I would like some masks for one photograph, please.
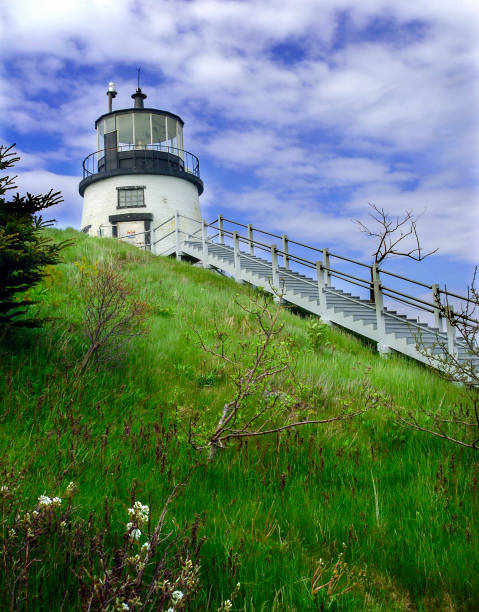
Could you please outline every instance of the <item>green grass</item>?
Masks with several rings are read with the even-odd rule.
[[[114,240],[89,238],[72,230],[50,230],[55,239],[73,238],[74,242],[64,253],[65,261],[31,293],[39,315],[54,318],[41,329],[20,331],[3,338],[1,350],[1,384],[0,457],[4,473],[14,470],[18,483],[18,499],[24,508],[33,507],[39,494],[58,495],[72,479],[80,486],[75,502],[83,515],[101,516],[106,499],[112,511],[112,531],[124,531],[126,509],[133,498],[149,504],[157,517],[174,484],[189,478],[183,491],[169,511],[179,525],[188,525],[199,514],[205,543],[202,550],[201,593],[196,610],[215,610],[240,580],[242,587],[233,609],[299,611],[327,609],[387,611],[396,610],[473,610],[479,599],[479,543],[477,521],[479,506],[479,468],[474,452],[398,426],[388,408],[388,400],[416,412],[462,401],[461,390],[443,381],[423,367],[397,355],[381,359],[370,346],[337,329],[327,330],[329,345],[319,352],[309,349],[307,321],[285,310],[281,315],[286,334],[295,340],[300,379],[316,388],[320,403],[319,414],[330,414],[345,402],[354,410],[369,402],[370,410],[355,420],[304,429],[228,447],[213,464],[191,469],[199,455],[187,443],[188,415],[199,412],[204,420],[212,423],[232,388],[215,359],[200,350],[193,330],[210,339],[215,318],[238,342],[243,332],[243,313],[235,303],[235,294],[247,295],[248,289],[212,272],[145,253]],[[134,339],[122,361],[87,372],[80,388],[74,388],[73,370],[82,355],[81,323],[83,310],[77,265],[83,258],[90,263],[109,257],[117,261],[131,283],[151,305],[147,335]],[[346,561],[355,571],[366,570],[366,579],[335,603],[322,589],[314,599],[310,582],[321,557],[329,566],[343,549]],[[63,585],[52,577],[45,589],[45,605]],[[368,402],[372,388],[377,394]]]

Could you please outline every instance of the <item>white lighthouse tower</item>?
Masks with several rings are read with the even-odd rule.
[[[97,236],[113,236],[130,242],[140,247],[165,255],[175,252],[176,244],[174,232],[175,220],[171,220],[178,212],[181,216],[182,231],[189,233],[197,232],[200,227],[201,219],[199,196],[203,191],[203,183],[200,178],[198,158],[183,149],[183,120],[178,116],[167,111],[144,107],[145,95],[139,86],[133,96],[134,108],[112,111],[112,100],[116,95],[115,83],[110,83],[108,90],[109,112],[99,117],[95,123],[97,138],[97,150],[89,155],[83,162],[83,178],[79,186],[79,193],[83,196],[82,231]],[[160,226],[158,233],[153,231]],[[161,236],[166,237],[158,242]]]

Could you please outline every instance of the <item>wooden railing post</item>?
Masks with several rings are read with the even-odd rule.
[[[223,223],[223,219],[222,215],[218,215],[218,219],[219,237],[219,243],[223,245],[224,245],[224,240]]]
[[[239,235],[237,231],[233,231],[233,236],[234,261],[234,277],[237,283],[242,283],[241,270],[240,248]]]
[[[286,269],[290,270],[289,258],[288,253],[289,255],[289,250],[288,246],[289,244],[288,240],[287,235],[283,234],[282,237],[282,249],[284,254],[283,255],[283,265]]]
[[[201,227],[202,231],[202,248],[203,252],[202,261],[203,268],[210,268],[209,261],[208,245],[207,230],[207,223],[203,218]]]
[[[272,287],[275,291],[279,291],[280,289],[279,267],[278,264],[278,252],[276,244],[272,244],[271,247],[271,252],[272,264],[271,262],[272,270]]]
[[[317,278],[318,288],[318,298],[320,310],[320,316],[321,320],[325,323],[330,324],[327,311],[327,306],[325,288],[325,282],[323,266],[322,261],[318,260],[316,263]]]
[[[178,211],[175,211],[175,229],[176,251],[176,259],[177,261],[181,261],[182,257],[181,245],[180,230],[180,215]]]
[[[383,297],[380,281],[379,271],[377,263],[374,263],[372,268],[374,291],[376,315],[377,329],[378,336],[377,347],[378,352],[383,355],[389,354],[391,350],[386,341],[386,331],[384,314]]]
[[[454,358],[452,359],[457,359],[457,341],[456,328],[454,324],[454,309],[452,305],[447,305],[446,308],[446,316],[445,316],[447,336],[448,350],[449,354]]]
[[[442,305],[441,304],[441,300],[439,288],[439,284],[432,284],[432,292],[434,308],[434,323],[436,328],[440,331],[442,331],[442,320],[441,309]]]
[[[329,250],[328,248],[324,248],[322,252],[323,252],[323,264],[324,282],[326,287],[330,286],[331,282],[330,265],[330,257]]]

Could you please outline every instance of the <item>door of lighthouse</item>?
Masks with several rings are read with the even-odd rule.
[[[118,222],[117,234],[120,239],[125,241],[138,247],[145,247],[145,221],[126,221],[124,222]]]

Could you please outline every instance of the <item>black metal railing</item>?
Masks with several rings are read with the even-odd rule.
[[[161,144],[139,145],[123,145],[108,149],[96,151],[87,156],[83,162],[83,178],[117,169],[139,169],[160,171],[166,168],[176,171],[188,173],[200,179],[199,161],[197,157],[191,153],[182,149]]]

